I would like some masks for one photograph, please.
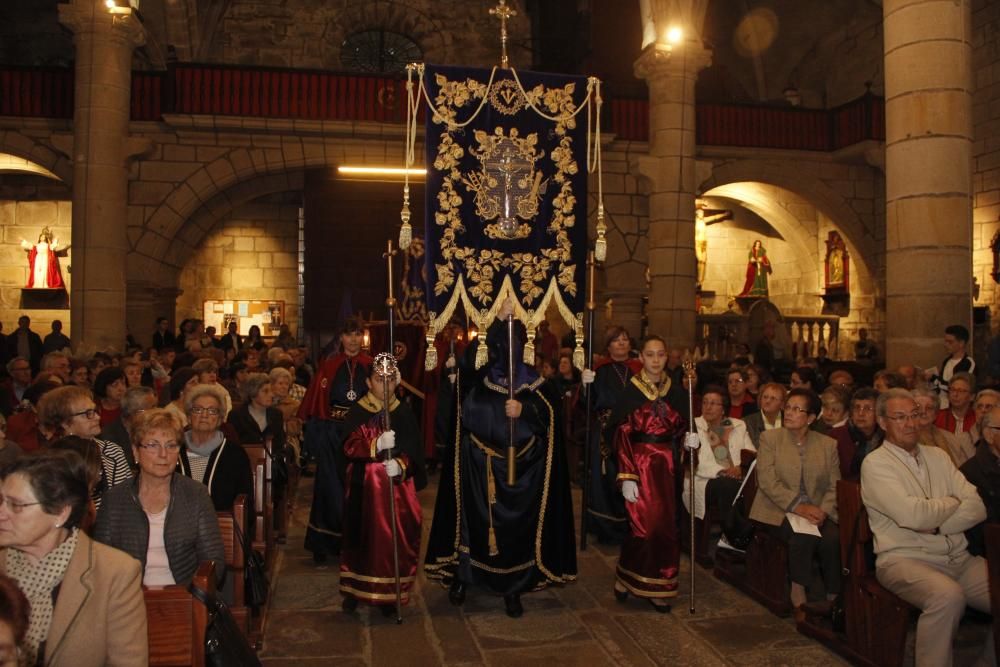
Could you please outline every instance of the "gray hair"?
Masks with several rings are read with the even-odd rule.
[[[971,373],[965,372],[959,372],[953,374],[952,378],[949,381],[949,387],[950,389],[950,384],[956,381],[963,381],[967,383],[971,392],[975,392],[976,388],[976,382],[974,377]]]
[[[269,373],[269,377],[271,382],[277,381],[279,379],[286,379],[292,382],[293,380],[291,373],[287,369],[278,367],[272,369]]]
[[[148,397],[157,397],[153,388],[145,386],[132,387],[127,389],[121,403],[123,417],[130,417],[140,410],[145,409],[145,402]]]
[[[42,358],[40,366],[42,370],[47,370],[53,366],[56,359],[64,359],[69,361],[69,356],[60,351],[53,351],[48,353]]]
[[[981,397],[991,396],[999,402],[1000,402],[1000,391],[992,389],[983,389],[977,393],[974,402],[978,401]]]
[[[253,373],[248,376],[247,381],[244,381],[240,387],[240,393],[246,403],[250,403],[258,394],[264,385],[270,384],[271,380],[268,374],[264,373]]]
[[[224,411],[225,407],[225,389],[216,384],[198,384],[185,394],[185,411],[189,413],[195,400],[207,396],[211,397],[217,401],[220,411]]]
[[[6,364],[6,368],[9,374],[13,372],[13,365],[19,361],[21,361],[29,364],[29,371],[30,369],[30,362],[27,358],[20,356],[15,356]]]
[[[936,391],[930,386],[925,383],[922,383],[913,388],[910,392],[914,398],[928,398],[938,402],[939,398],[938,392]]]
[[[876,401],[876,415],[879,417],[887,417],[887,404],[889,400],[902,399],[914,400],[914,396],[912,392],[906,389],[898,388],[893,388],[881,393],[880,393]]]

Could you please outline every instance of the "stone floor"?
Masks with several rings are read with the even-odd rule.
[[[646,603],[633,599],[619,605],[611,595],[617,549],[592,546],[579,555],[579,578],[576,583],[524,596],[525,616],[514,620],[504,615],[502,599],[472,589],[463,608],[450,606],[445,588],[421,578],[401,626],[362,605],[354,615],[341,612],[336,562],[317,567],[302,546],[312,479],[302,479],[287,545],[281,549],[261,655],[265,666],[386,665],[391,667],[434,665],[588,665],[830,665],[847,664],[819,644],[797,633],[791,620],[779,618],[700,568],[697,573],[697,611],[692,616],[687,609],[688,572],[686,559],[682,561],[681,594],[671,615],[657,615]],[[421,494],[427,534],[436,490],[436,477]]]

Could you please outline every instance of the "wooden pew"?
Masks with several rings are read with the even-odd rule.
[[[248,498],[244,493],[236,497],[232,512],[216,512],[225,551],[225,563],[227,570],[227,582],[232,581],[233,600],[229,607],[234,618],[250,643],[254,644],[255,637],[252,631],[250,609],[246,606],[245,579],[246,554],[237,534],[236,527],[246,536]]]
[[[271,493],[273,508],[272,516],[274,523],[274,542],[282,544],[286,542],[289,517],[289,503],[288,499],[290,490],[296,488],[291,485],[291,466],[286,462],[286,485],[284,489],[275,490],[274,481],[274,458],[281,460],[284,456],[284,451],[274,451],[273,439],[269,437],[264,444],[267,450],[273,454],[268,460],[267,479],[271,487]]]
[[[169,586],[159,589],[143,589],[148,627],[149,665],[156,667],[204,667],[206,633],[209,622],[209,613],[204,604],[194,598],[185,586]],[[196,587],[210,594],[215,590],[215,564],[209,561],[200,564],[192,583]]]
[[[267,455],[262,444],[244,444],[243,447],[250,460],[254,484],[254,506],[250,513],[254,527],[253,549],[264,556],[266,566],[269,572],[273,563],[272,506],[270,480],[269,472],[271,465],[270,459]]]
[[[815,619],[808,618],[799,627],[800,632],[821,641],[856,664],[872,667],[896,667],[903,664],[907,631],[916,609],[883,587],[869,568],[865,556],[866,545],[873,539],[865,508],[862,502],[860,484],[855,481],[840,480],[837,487],[840,540],[842,565],[850,572],[842,582],[846,625],[844,635],[834,634]],[[850,548],[856,520],[858,528],[854,548]]]
[[[1000,656],[1000,524],[985,524],[984,529],[984,534],[986,545],[989,576],[990,596],[991,607],[994,611],[993,618],[993,637],[996,655]]]

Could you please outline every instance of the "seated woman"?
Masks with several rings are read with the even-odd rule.
[[[90,535],[96,519],[96,506],[94,500],[95,496],[99,497],[105,489],[100,486],[103,480],[103,467],[99,449],[95,447],[93,440],[73,435],[69,435],[57,439],[48,446],[51,451],[72,451],[79,455],[83,460],[87,470],[87,483],[91,498],[86,515],[80,522],[80,529]]]
[[[65,386],[54,389],[45,394],[39,402],[38,411],[41,428],[55,438],[74,435],[90,440],[99,451],[102,465],[101,479],[93,490],[93,498],[96,507],[100,508],[102,491],[132,479],[132,469],[121,448],[117,444],[96,438],[100,431],[100,421],[97,407],[88,390],[75,386]]]
[[[30,620],[21,665],[72,665],[76,667],[102,667],[109,664],[142,667],[148,664],[147,625],[139,564],[130,556],[91,539],[78,528],[87,512],[89,498],[87,469],[82,459],[73,452],[49,451],[17,459],[0,470],[0,572],[16,580],[30,603]]]
[[[273,451],[277,453],[283,452],[286,442],[283,413],[272,405],[271,378],[265,373],[252,373],[240,388],[243,400],[243,404],[231,413],[228,421],[234,428],[241,443],[250,444],[263,443],[268,436],[272,438]]]
[[[822,393],[820,397],[822,404],[821,420],[824,424],[827,430],[839,427],[846,424],[848,413],[848,405],[850,401],[850,394],[845,388],[837,386],[829,386]]]
[[[0,413],[0,466],[11,461],[24,453],[21,447],[14,441],[7,439],[7,419]]]
[[[836,441],[809,428],[819,415],[821,403],[815,392],[800,388],[789,391],[784,410],[783,427],[762,433],[757,461],[758,490],[750,512],[750,519],[766,525],[770,533],[788,544],[788,563],[791,582],[791,601],[797,617],[804,614],[802,607],[807,601],[806,588],[811,580],[814,556],[819,554],[827,599],[832,601],[840,590],[841,574],[836,498],[836,483],[841,477]]]
[[[220,428],[223,421],[226,391],[217,384],[200,384],[186,393],[186,401],[190,427],[184,434],[184,446],[180,452],[179,472],[205,485],[217,511],[227,511],[232,509],[234,501],[239,494],[247,494],[248,506],[252,508],[253,484],[251,466],[248,456],[238,442],[228,441]]]
[[[101,428],[119,419],[121,415],[121,402],[128,387],[125,373],[121,368],[109,367],[102,370],[97,376],[93,384],[93,389],[96,400]]]
[[[704,520],[706,512],[706,500],[719,510],[719,517],[724,517],[729,510],[738,492],[744,472],[740,465],[742,449],[756,451],[742,420],[727,417],[729,410],[729,396],[726,390],[716,385],[709,385],[702,392],[702,416],[695,418],[700,444],[697,456],[695,495],[695,517]],[[683,502],[690,513],[690,478],[685,476]]]
[[[146,411],[139,419],[134,430],[132,443],[139,470],[134,481],[109,489],[99,510],[94,535],[96,540],[122,550],[139,561],[143,569],[143,584],[148,586],[189,585],[200,562],[210,560],[225,563],[225,553],[215,509],[204,485],[175,472],[183,439],[183,430],[177,418],[161,408]],[[221,567],[218,572],[221,581],[226,571]]]
[[[183,429],[188,426],[188,421],[185,403],[185,392],[193,388],[199,384],[198,374],[191,367],[183,367],[174,372],[169,383],[169,403],[165,406],[166,410],[178,418]]]

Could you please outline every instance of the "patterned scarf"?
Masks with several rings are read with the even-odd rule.
[[[30,603],[30,624],[26,636],[22,664],[33,665],[37,664],[37,656],[40,645],[47,639],[52,619],[53,609],[52,591],[62,581],[78,542],[78,529],[74,528],[68,538],[61,544],[35,564],[22,552],[16,549],[7,549],[7,574],[16,580],[20,588]]]

